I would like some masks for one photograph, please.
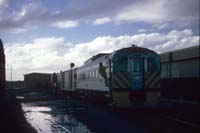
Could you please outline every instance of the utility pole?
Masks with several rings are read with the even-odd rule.
[[[73,77],[74,79],[73,73],[74,75],[73,71],[73,67],[76,65],[74,63],[70,63],[70,67],[71,71],[70,76],[71,77],[70,82],[70,88],[73,89],[74,85],[74,80]]]
[[[12,89],[12,66],[11,64],[10,71],[10,75],[11,73],[10,78],[10,89]]]
[[[10,89],[12,89],[12,65],[6,64],[6,68],[7,67],[10,67],[10,79],[9,84],[8,84]],[[8,69],[9,69],[9,68],[8,68]]]

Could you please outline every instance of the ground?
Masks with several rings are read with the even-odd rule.
[[[12,93],[14,92],[5,93],[1,98],[0,105],[1,103],[0,122],[0,132],[11,133],[15,132],[24,133],[31,133],[40,132],[42,133],[61,132],[88,133],[123,133],[121,132],[132,133],[134,132],[139,133],[173,133],[182,132],[180,133],[189,132],[195,132],[199,133],[200,129],[199,118],[199,106],[190,106],[186,105],[174,106],[178,108],[166,108],[166,106],[157,108],[143,107],[138,107],[136,106],[132,108],[126,109],[115,108],[107,104],[95,102],[91,100],[85,99],[70,98],[65,96],[59,97],[55,97],[44,95],[47,93],[36,92],[32,92]],[[17,96],[21,95],[20,100],[16,100],[16,94]],[[21,98],[24,96],[24,99]]]
[[[0,132],[3,133],[36,133],[36,131],[26,120],[24,116],[24,112],[22,111],[21,104],[18,102],[16,100],[14,96],[6,93],[5,93],[1,95],[0,100],[0,107],[1,105],[0,114]]]

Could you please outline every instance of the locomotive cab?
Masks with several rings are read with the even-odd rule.
[[[155,104],[159,102],[159,98],[160,94],[159,87],[160,81],[159,83],[160,77],[160,59],[158,55],[154,52],[148,49],[139,47],[129,47],[131,48],[126,48],[116,51],[114,55],[113,56],[113,61],[112,82],[112,92],[113,102],[115,106],[122,107],[127,107],[131,106],[135,104],[143,104],[141,105],[150,104]]]

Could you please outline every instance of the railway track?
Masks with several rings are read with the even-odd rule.
[[[200,124],[193,123],[188,121],[177,118],[173,117],[169,115],[167,115],[161,114],[160,117],[161,117],[165,119],[166,119],[177,122],[184,125],[193,127],[194,128],[199,128],[200,129]],[[199,130],[199,131],[200,131],[200,130]]]
[[[150,132],[157,133],[200,133],[200,124],[198,123],[183,119],[179,117],[174,115],[170,115],[171,112],[168,112],[164,110],[161,111],[157,109],[134,109],[132,110],[123,110],[118,112],[117,115],[122,119],[128,124],[134,123],[136,121],[142,125],[144,125],[152,131]]]
[[[183,119],[185,118],[180,118],[177,116],[172,115],[163,113],[154,114],[150,113],[151,116],[149,117],[153,117],[150,119],[153,119],[155,125],[157,124],[159,125],[154,127],[157,128],[162,132],[165,133],[163,132],[170,133],[175,133],[179,132],[184,133],[199,133],[200,131],[200,124],[198,123],[193,122]]]

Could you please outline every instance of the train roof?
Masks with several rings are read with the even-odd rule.
[[[109,53],[100,53],[98,54],[94,56],[93,56],[84,62],[84,64],[86,64],[94,61],[104,56],[109,55]]]
[[[140,53],[150,53],[157,54],[157,53],[149,49],[141,47],[138,47],[134,45],[131,47],[123,48],[115,51],[115,52],[109,53],[100,53],[94,56],[93,56],[84,62],[85,65],[92,62],[96,62],[95,61],[100,59],[104,57],[105,56],[106,57],[115,53],[116,52],[119,52],[119,53],[123,52],[127,52]]]
[[[127,52],[140,53],[148,53],[146,52],[150,53],[149,52],[156,54],[157,54],[157,53],[149,49],[141,47],[138,47],[134,45],[131,47],[123,48],[119,50],[115,51],[118,52]]]
[[[170,53],[172,57],[171,56],[171,60],[175,61],[176,60],[181,60],[185,59],[198,58],[200,57],[200,52],[199,45],[197,45],[195,46],[189,47],[181,49],[171,51],[165,52],[160,54],[161,60],[161,62],[169,62],[170,60]]]

